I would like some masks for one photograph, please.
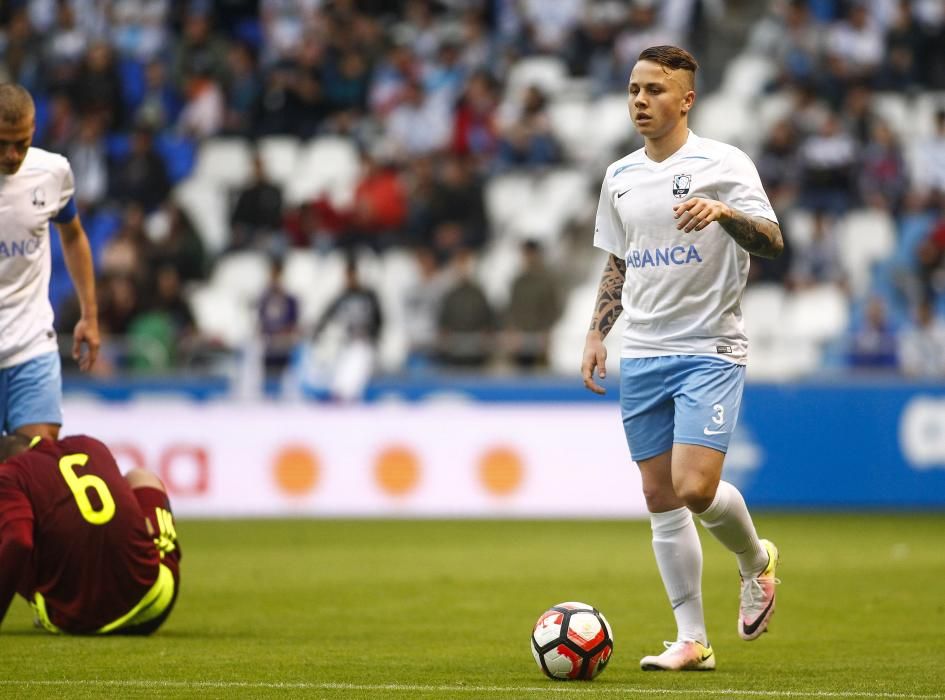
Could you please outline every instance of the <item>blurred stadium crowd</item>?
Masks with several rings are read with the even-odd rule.
[[[945,377],[945,4],[932,0],[775,0],[766,4],[731,0],[231,0],[175,2],[168,0],[13,0],[0,6],[0,78],[22,83],[38,101],[36,145],[68,155],[77,179],[77,199],[96,259],[105,350],[101,373],[179,370],[201,366],[208,354],[257,347],[271,373],[300,364],[300,341],[316,337],[317,362],[354,355],[347,384],[357,386],[372,369],[394,372],[450,368],[526,368],[575,374],[602,264],[590,241],[599,183],[606,164],[641,145],[627,116],[625,82],[637,54],[651,44],[682,44],[703,61],[692,130],[739,145],[754,158],[785,231],[786,254],[776,262],[754,259],[744,307],[753,349],[750,375],[778,380],[845,368]],[[71,328],[75,311],[61,257],[54,254],[53,297],[61,330]]]

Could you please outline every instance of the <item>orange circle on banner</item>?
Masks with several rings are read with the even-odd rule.
[[[303,495],[313,490],[317,483],[319,475],[319,461],[316,455],[304,446],[288,446],[279,451],[275,458],[273,470],[276,483],[283,492],[292,495]]]
[[[395,446],[383,450],[377,457],[375,463],[375,477],[382,490],[386,493],[399,496],[407,494],[415,488],[419,481],[420,473],[419,461],[415,453],[407,447]]]
[[[519,489],[524,478],[524,467],[523,462],[519,454],[510,448],[500,447],[491,450],[482,456],[479,465],[479,477],[486,490],[495,495],[507,495]]]

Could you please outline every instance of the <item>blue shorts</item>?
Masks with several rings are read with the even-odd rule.
[[[703,445],[725,453],[737,421],[744,385],[745,367],[717,357],[689,355],[675,355],[646,358],[622,358],[620,371],[621,409],[627,442],[633,459],[639,461],[653,457],[671,449],[674,443]]]
[[[58,352],[50,352],[10,367],[0,369],[0,426],[4,432],[11,433],[21,426],[35,424],[62,424],[61,403],[62,399],[61,363]]]

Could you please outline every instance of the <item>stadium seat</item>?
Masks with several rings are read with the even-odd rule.
[[[894,132],[902,144],[907,144],[912,141],[915,131],[914,123],[911,115],[909,101],[902,93],[890,92],[880,92],[873,96],[871,105],[873,110]]]
[[[177,183],[190,175],[194,168],[197,148],[196,143],[189,138],[169,132],[164,132],[155,137],[155,148],[163,160],[169,177],[172,183]]]
[[[932,137],[935,132],[934,120],[936,112],[945,108],[945,91],[924,91],[915,96],[909,118],[909,126],[913,128],[914,139],[921,140]]]
[[[599,97],[590,107],[587,119],[584,123],[587,146],[595,158],[602,158],[610,162],[626,154],[618,152],[620,148],[635,132],[629,113],[627,94],[616,93]]]
[[[538,87],[548,98],[552,98],[564,89],[567,83],[568,75],[567,67],[562,59],[554,56],[530,56],[522,59],[514,63],[510,68],[508,76],[505,98],[518,103],[527,88],[534,85]]]
[[[255,335],[256,319],[252,309],[237,299],[226,290],[211,284],[196,286],[189,294],[189,302],[198,329],[203,336],[217,340],[229,348],[238,349]]]
[[[791,293],[786,299],[783,313],[781,317],[783,326],[781,335],[784,343],[788,345],[797,341],[808,340],[821,344],[839,337],[847,328],[849,321],[849,301],[845,292],[836,285],[823,284]]]
[[[295,174],[301,148],[301,144],[298,138],[292,136],[274,135],[264,137],[259,140],[257,145],[267,178],[284,188],[291,180]]]
[[[211,284],[216,288],[224,291],[237,300],[254,307],[261,297],[268,283],[269,277],[269,258],[264,252],[247,250],[229,253],[218,258],[211,275]]]
[[[483,252],[476,269],[476,276],[491,304],[498,310],[504,309],[508,301],[512,283],[521,268],[521,260],[520,243],[512,238],[506,237],[491,242]]]
[[[224,186],[213,181],[191,177],[179,183],[172,192],[172,197],[192,221],[208,252],[212,255],[220,253],[230,241],[228,190]]]
[[[839,230],[840,236],[839,247],[843,252],[841,260],[848,277],[851,288],[855,296],[862,296],[868,291],[873,272],[874,264],[892,255],[896,242],[895,223],[887,212],[869,209],[850,211],[840,223]]]
[[[360,171],[360,165],[358,152],[353,140],[335,136],[324,136],[312,140],[302,147],[295,172],[287,184],[285,192],[286,205],[299,205],[321,196],[326,196],[335,205],[341,207],[350,206]]]
[[[484,194],[486,212],[493,237],[507,235],[520,212],[532,210],[531,204],[533,197],[534,182],[532,176],[521,173],[512,173],[493,177],[487,181]]]
[[[599,287],[599,280],[585,283],[571,291],[566,301],[563,313],[551,334],[549,353],[549,362],[551,370],[559,374],[574,376],[580,374],[584,343]],[[608,351],[608,376],[614,377],[618,376],[621,341],[625,324],[625,315],[621,314],[605,341],[605,346]],[[603,269],[603,258],[598,265],[593,265],[594,269]]]
[[[751,99],[759,96],[776,73],[777,68],[773,61],[766,57],[753,53],[744,52],[732,59],[726,66],[722,80],[721,91],[729,97],[736,97],[740,99]]]
[[[403,248],[392,248],[384,252],[380,257],[380,263],[376,285],[379,293],[383,296],[389,296],[398,300],[402,299],[406,290],[418,281],[420,274],[417,261],[413,253]]]
[[[559,216],[563,225],[583,215],[593,216],[597,201],[596,192],[592,198],[590,191],[590,179],[586,173],[578,169],[560,168],[548,172],[540,176],[535,188],[539,207],[551,209]]]
[[[300,324],[305,328],[309,328],[316,323],[333,297],[342,289],[344,277],[344,257],[339,251],[323,254],[311,250],[293,249],[287,255],[284,262],[283,283],[287,291],[295,295],[299,302]]]
[[[782,224],[782,231],[787,244],[794,248],[804,248],[810,245],[813,238],[814,220],[811,212],[794,206],[784,214]]]
[[[783,322],[783,314],[787,292],[781,284],[763,283],[748,286],[744,291],[741,303],[741,308],[748,337],[752,346],[756,342],[765,342],[769,339],[777,337],[780,333]]]
[[[690,119],[693,131],[703,137],[719,140],[739,147],[748,152],[753,152],[762,137],[747,99],[716,92],[702,98]]]
[[[194,174],[197,178],[213,182],[232,189],[244,187],[250,180],[252,175],[252,149],[245,139],[229,137],[206,139],[199,146]]]
[[[779,121],[790,118],[794,107],[795,99],[789,92],[784,91],[768,95],[765,95],[763,99],[757,100],[754,107],[755,126],[753,127],[760,135],[756,142],[761,143],[770,132],[775,124]],[[697,112],[701,107],[701,102],[696,107]]]
[[[548,109],[548,115],[552,131],[569,158],[580,163],[586,162],[591,154],[587,147],[588,117],[590,110],[589,102],[584,99],[569,99],[556,99],[550,103]]]
[[[750,339],[749,357],[745,376],[752,381],[764,381],[783,382],[797,379],[814,373],[820,364],[823,351],[817,343],[809,339],[799,338],[788,341],[769,343],[757,343]]]

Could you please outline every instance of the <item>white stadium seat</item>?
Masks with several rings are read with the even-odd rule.
[[[909,122],[913,129],[914,139],[921,140],[932,137],[935,132],[935,115],[938,110],[945,109],[945,91],[928,91],[919,94],[915,97],[909,117]]]
[[[761,99],[755,101],[754,114],[756,121],[755,129],[762,135],[760,141],[769,134],[775,123],[791,117],[794,107],[795,97],[786,91],[765,96]],[[701,103],[696,108],[697,112],[701,107]]]
[[[190,177],[178,184],[174,189],[172,195],[173,199],[190,218],[208,253],[215,255],[220,253],[227,245],[230,239],[229,214],[229,192],[225,185],[211,180]]]
[[[517,61],[510,67],[509,71],[505,98],[518,104],[528,87],[536,85],[547,97],[551,98],[563,90],[567,86],[568,74],[567,68],[562,59],[552,56],[531,56]]]
[[[261,297],[268,283],[270,274],[270,260],[266,254],[256,250],[248,250],[225,254],[217,260],[211,275],[211,284],[216,288],[226,292],[239,301],[254,306]]]
[[[783,315],[783,342],[791,343],[799,339],[807,339],[820,344],[837,338],[847,329],[849,321],[849,301],[844,291],[834,284],[823,284],[793,292],[786,299]]]
[[[701,99],[691,114],[690,123],[694,132],[703,137],[719,140],[739,147],[752,153],[762,137],[756,124],[750,103],[747,98],[734,97],[720,93],[713,93]]]
[[[566,375],[579,375],[580,371],[584,344],[599,288],[599,271],[593,279],[572,290],[566,299],[563,314],[551,332],[549,355],[549,363],[553,372]],[[608,377],[617,377],[619,373],[619,364],[621,341],[625,324],[625,315],[621,314],[605,340],[605,346],[608,352]],[[595,263],[591,266],[595,271],[603,270],[605,255],[597,255],[600,264]]]
[[[853,292],[856,296],[861,296],[868,292],[874,265],[877,261],[888,258],[893,252],[896,242],[895,223],[887,212],[871,209],[852,211],[845,216],[839,225],[841,260]]]
[[[350,206],[360,171],[360,162],[357,148],[352,140],[335,136],[327,136],[314,139],[304,146],[297,162],[297,170],[286,185],[285,198],[288,205],[296,205],[304,203],[321,196],[325,196],[335,205],[341,207]]]
[[[873,110],[892,130],[903,144],[907,143],[912,140],[915,129],[910,107],[909,101],[902,93],[882,92],[873,96],[871,105]]]
[[[246,139],[230,137],[221,137],[206,140],[200,144],[193,174],[196,178],[220,184],[232,189],[241,188],[252,179],[252,150]]]
[[[301,150],[301,144],[298,138],[290,136],[274,135],[261,138],[258,143],[258,150],[263,163],[264,170],[268,179],[284,188],[292,179],[295,175]]]
[[[513,238],[507,237],[492,241],[482,254],[476,269],[476,276],[491,304],[497,309],[502,309],[507,305],[512,283],[521,268],[521,256],[520,243]]]
[[[605,156],[609,162],[626,154],[617,152],[620,145],[634,134],[634,128],[629,114],[628,97],[623,92],[602,96],[592,103],[585,124],[585,133],[588,146],[595,157]]]
[[[587,162],[591,154],[588,148],[588,122],[590,111],[590,103],[584,99],[569,99],[557,99],[550,103],[547,110],[552,132],[563,148],[568,157],[582,163]]]
[[[228,290],[208,284],[196,287],[190,292],[189,299],[191,309],[194,315],[197,327],[203,336],[216,339],[230,349],[239,349],[255,335],[256,317],[253,309],[234,297]]]
[[[493,237],[497,237],[507,235],[520,213],[532,209],[534,184],[532,176],[522,173],[512,173],[493,177],[486,183],[484,195],[487,216]]]
[[[757,54],[745,52],[737,56],[728,63],[725,69],[722,81],[721,91],[729,96],[741,98],[753,98],[760,95],[769,81],[773,78],[777,71],[777,67],[774,62],[766,57]]]
[[[751,343],[764,342],[777,336],[780,332],[783,322],[783,315],[786,298],[786,291],[781,284],[765,283],[748,286],[744,291],[741,303],[741,308],[748,337]]]
[[[293,249],[285,257],[283,272],[283,283],[286,289],[297,297],[300,305],[300,324],[309,329],[321,316],[330,301],[342,288],[344,281],[344,256],[339,251],[323,254],[309,250]]]
[[[813,239],[814,231],[814,218],[811,212],[795,206],[786,212],[782,224],[783,234],[788,245],[795,249],[808,247]]]

